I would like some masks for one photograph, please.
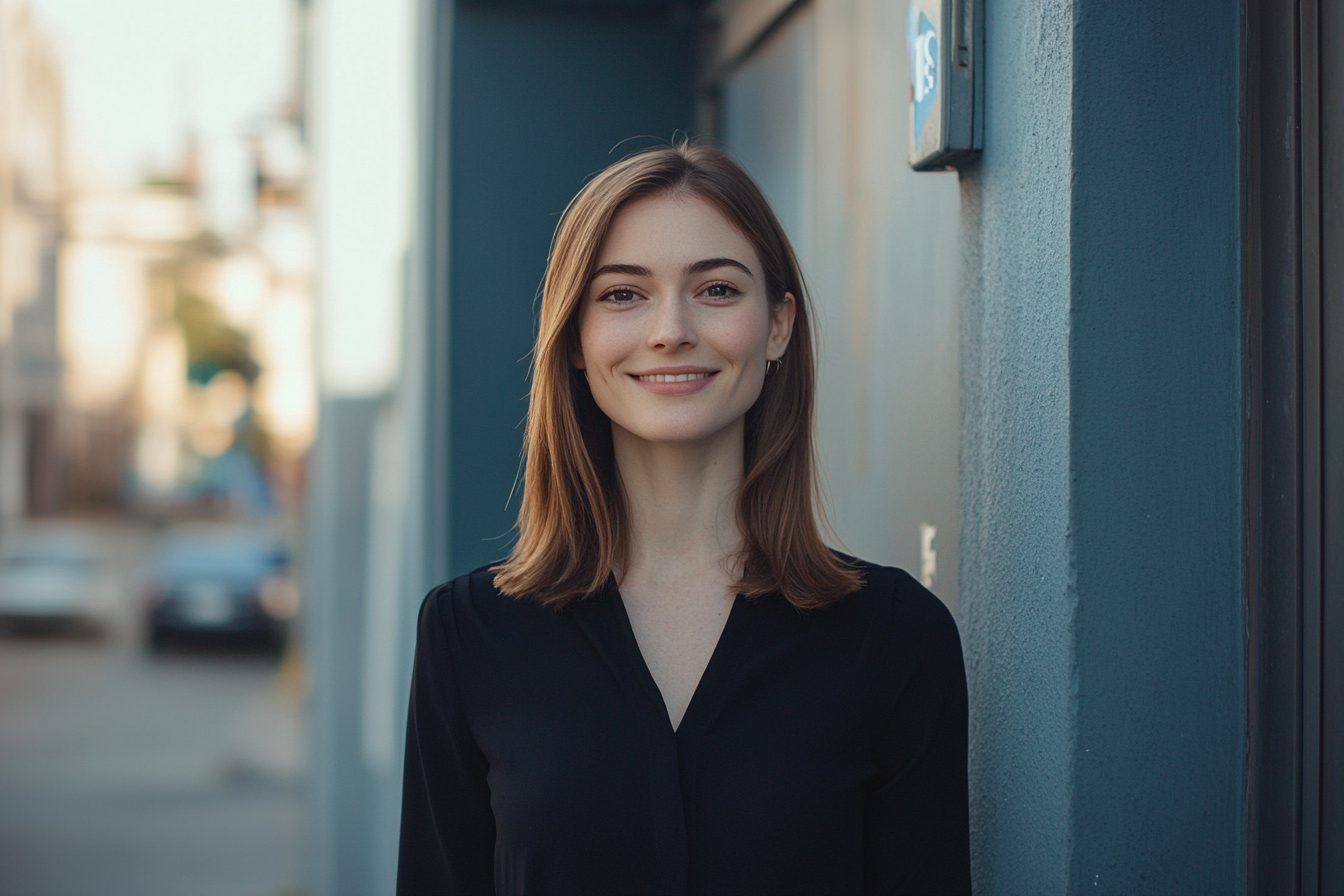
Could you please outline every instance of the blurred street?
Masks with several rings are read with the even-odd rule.
[[[273,896],[297,892],[304,877],[304,731],[298,658],[235,645],[183,644],[157,656],[145,650],[141,600],[154,536],[147,527],[116,521],[93,529],[119,586],[105,636],[0,632],[0,896]]]

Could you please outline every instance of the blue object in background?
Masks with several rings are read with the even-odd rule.
[[[914,106],[914,143],[918,146],[929,112],[935,105],[939,86],[939,45],[937,31],[924,13],[913,3],[909,6],[907,32],[907,47]]]

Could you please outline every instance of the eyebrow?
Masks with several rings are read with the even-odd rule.
[[[690,274],[703,273],[722,267],[735,267],[751,277],[755,278],[750,269],[743,263],[727,257],[720,257],[699,261],[687,266],[684,272]]]
[[[754,279],[752,271],[744,264],[736,260],[725,257],[717,257],[698,261],[686,266],[683,273],[690,274],[704,273],[722,267],[735,267]],[[654,276],[649,268],[640,265],[615,263],[601,266],[593,274],[594,278],[606,274],[649,277]]]

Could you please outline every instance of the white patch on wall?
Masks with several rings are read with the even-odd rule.
[[[936,534],[936,527],[926,523],[920,523],[920,554],[921,560],[920,575],[921,583],[927,588],[932,588],[936,580],[937,551],[932,547]]]

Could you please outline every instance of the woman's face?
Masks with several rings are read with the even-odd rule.
[[[657,196],[631,203],[616,214],[598,257],[596,271],[582,300],[579,325],[580,347],[570,360],[586,373],[596,403],[615,425],[648,442],[685,443],[709,439],[739,424],[762,390],[767,359],[779,359],[787,347],[795,312],[793,295],[773,305],[768,301],[762,264],[749,241],[713,206],[696,196]]]

